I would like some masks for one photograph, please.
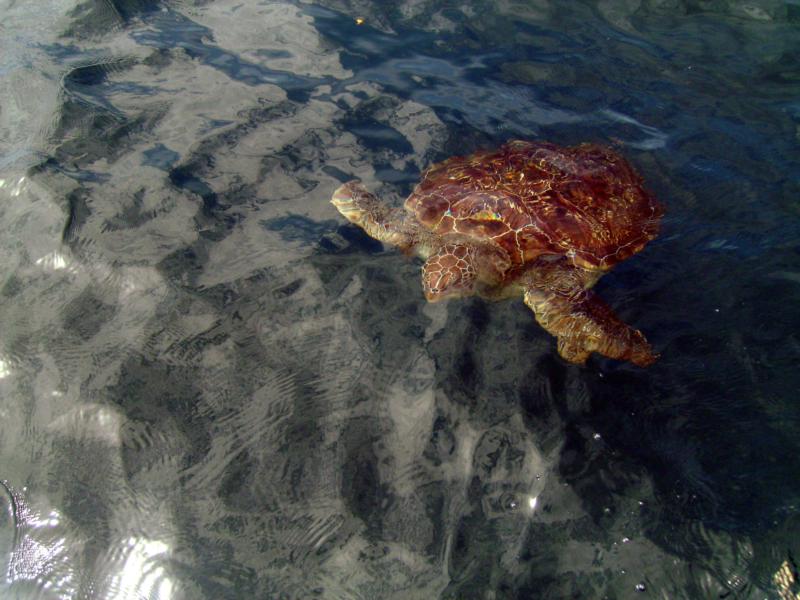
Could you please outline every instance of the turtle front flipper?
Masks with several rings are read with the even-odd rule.
[[[642,333],[621,321],[607,304],[592,291],[584,288],[593,283],[578,269],[562,266],[539,277],[531,277],[525,286],[524,302],[534,312],[537,322],[547,331],[558,338],[558,352],[565,360],[582,365],[593,351],[605,356],[620,360],[626,360],[643,367],[651,365],[658,358]]]
[[[331,197],[331,202],[346,219],[362,228],[369,235],[379,241],[407,249],[414,244],[412,229],[408,224],[405,213],[400,209],[393,209],[381,202],[358,181],[350,181],[337,188]]]
[[[427,259],[422,269],[422,282],[426,299],[430,302],[437,302],[452,297],[459,297],[468,296],[474,294],[477,275],[475,261],[475,249],[467,245],[455,244],[448,244],[441,247]]]

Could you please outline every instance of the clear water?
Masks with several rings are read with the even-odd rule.
[[[800,560],[800,225],[800,3],[774,0],[407,1],[328,0],[316,2],[101,0],[30,3],[0,0],[0,495],[5,506],[0,533],[0,595],[11,598],[223,599],[797,598],[800,590],[774,583],[781,566],[791,575]],[[645,331],[663,358],[647,371],[594,357],[584,369],[566,364],[521,301],[424,304],[416,264],[345,224],[327,200],[337,184],[355,175],[391,202],[401,202],[425,166],[448,156],[498,144],[511,138],[614,143],[639,169],[668,210],[661,237],[603,279],[597,288],[625,319]]]

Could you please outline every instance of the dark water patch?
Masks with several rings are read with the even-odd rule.
[[[144,15],[160,9],[162,3],[157,0],[88,0],[77,5],[70,13],[70,23],[63,34],[65,38],[91,38],[106,35],[110,30],[122,27],[131,21]]]
[[[392,128],[377,122],[370,122],[358,123],[345,121],[342,125],[351,132],[358,137],[363,145],[368,148],[373,149],[385,147],[401,154],[405,154],[410,153],[413,149],[409,142],[398,132]]]
[[[69,195],[67,199],[67,203],[68,211],[67,216],[62,234],[62,240],[68,242],[75,239],[79,230],[85,223],[91,212],[86,201],[86,195],[80,191],[76,191]]]
[[[322,169],[323,172],[332,177],[343,183],[345,183],[352,180],[352,176],[337,168],[329,165],[325,165]]]
[[[369,431],[369,427],[363,427],[363,421],[353,420],[343,432],[342,442],[345,455],[342,467],[342,494],[345,501],[350,507],[354,515],[363,520],[371,531],[371,536],[378,538],[382,534],[378,528],[380,523],[380,514],[386,507],[388,499],[378,476],[377,469],[377,457],[372,447],[375,440],[364,434]]]
[[[150,107],[135,115],[125,115],[115,109],[104,106],[105,102],[95,106],[92,102],[88,105],[82,101],[68,100],[62,106],[58,124],[52,135],[58,145],[53,157],[58,170],[69,176],[77,171],[78,178],[96,177],[102,178],[104,174],[88,175],[83,171],[94,171],[88,166],[98,160],[105,159],[112,163],[124,152],[127,144],[143,138],[154,129],[164,116],[164,107]],[[70,165],[62,169],[61,164]]]
[[[353,225],[342,225],[337,229],[337,233],[347,242],[346,252],[361,252],[365,251],[370,254],[382,254],[385,250],[384,244],[366,235],[363,230]]]
[[[89,291],[87,291],[70,302],[62,311],[63,326],[68,332],[76,334],[79,338],[85,341],[95,336],[114,314],[116,310],[114,306],[106,303]]]
[[[767,414],[757,405],[733,399],[731,393],[739,389],[737,385],[728,390],[699,381],[688,383],[667,393],[641,380],[628,383],[624,393],[601,388],[594,382],[591,387],[593,397],[603,406],[603,411],[591,413],[592,428],[602,432],[603,439],[642,463],[652,475],[661,499],[662,516],[651,527],[674,530],[686,515],[701,520],[707,527],[738,533],[746,513],[751,532],[768,526],[787,499],[770,497],[762,483],[766,480],[785,478],[791,469],[778,450],[792,444],[781,432],[772,428]],[[606,375],[604,385],[613,380],[615,391],[620,388],[619,376]],[[759,457],[774,456],[757,470],[753,468],[754,461],[761,463]],[[720,367],[706,362],[705,372]],[[681,539],[688,539],[690,532],[684,531]],[[648,398],[649,402],[642,404],[641,398]],[[681,547],[670,551],[682,552]]]
[[[375,172],[376,178],[380,181],[397,187],[402,190],[410,190],[419,180],[419,170],[417,166],[411,162],[407,162],[402,170],[386,164],[377,163],[375,166]]]
[[[265,199],[255,198],[249,185],[231,189],[222,196],[213,190],[204,179],[214,172],[216,163],[215,156],[238,144],[240,140],[250,135],[257,129],[274,120],[293,117],[297,109],[297,105],[291,102],[281,102],[276,104],[268,103],[243,113],[241,122],[218,133],[211,135],[201,142],[195,150],[169,171],[169,177],[172,184],[199,196],[203,202],[203,214],[206,219],[217,222],[215,227],[220,228],[216,235],[225,237],[230,231],[230,219],[232,215],[226,213],[240,204],[250,202],[261,202]],[[298,162],[303,160],[302,155],[303,141],[299,141],[293,146],[286,148],[277,156],[265,156],[262,160],[262,177],[266,177],[277,164],[294,170],[299,167]],[[309,189],[314,186],[312,182],[304,182],[304,188]],[[305,140],[313,144],[313,135]],[[315,150],[313,154],[318,154],[319,150]]]
[[[450,558],[449,568],[453,573],[453,580],[447,593],[469,598],[469,589],[484,589],[491,587],[490,574],[492,561],[487,550],[499,541],[492,538],[487,530],[478,526],[481,521],[481,515],[467,515],[457,525]]]
[[[285,90],[290,100],[301,103],[308,100],[310,91],[322,84],[331,82],[330,78],[317,78],[299,75],[286,71],[275,70],[244,59],[213,43],[213,31],[172,10],[163,10],[148,19],[149,28],[133,32],[132,36],[140,45],[154,47],[162,50],[180,47],[193,59],[197,59],[207,66],[221,71],[230,79],[254,86],[265,84],[275,84]]]
[[[122,116],[123,112],[116,108],[113,103],[113,98],[120,94],[136,95],[141,97],[154,96],[159,91],[147,84],[121,80],[125,74],[137,65],[138,61],[131,58],[120,58],[98,55],[88,63],[84,52],[74,47],[62,47],[58,48],[48,48],[48,53],[61,55],[61,60],[79,63],[65,74],[62,79],[63,92],[71,101],[94,108],[98,108],[116,116]]]
[[[103,227],[103,232],[112,231],[116,231],[138,227],[158,217],[158,211],[154,210],[144,210],[145,190],[141,188],[133,194],[132,202],[121,211],[106,221]]]
[[[206,217],[211,217],[220,206],[218,195],[210,188],[208,184],[194,174],[196,165],[180,167],[172,169],[169,173],[169,178],[172,184],[181,189],[186,190],[197,195],[202,199],[203,205],[203,212]]]
[[[273,295],[277,298],[287,298],[292,296],[298,292],[303,286],[304,282],[302,279],[297,279],[284,286],[281,287],[273,291]]]
[[[163,170],[168,171],[174,163],[180,159],[180,155],[167,147],[163,144],[156,144],[154,147],[143,152],[144,158],[143,165],[152,166]]]
[[[412,30],[401,31],[399,35],[386,33],[372,27],[358,25],[353,16],[330,10],[318,5],[303,6],[306,12],[314,17],[316,28],[338,47],[348,50],[342,57],[342,65],[348,69],[356,70],[367,65],[375,65],[376,56],[401,55],[409,53],[409,49],[432,44],[435,39],[433,35]]]
[[[208,252],[204,242],[198,242],[186,248],[179,249],[167,256],[158,263],[157,267],[169,281],[182,282],[184,285],[193,286],[197,285],[196,280],[203,272],[204,266],[208,261]]]
[[[291,58],[292,54],[286,50],[274,49],[259,49],[255,51],[255,55],[269,59],[284,58]]]
[[[534,122],[557,121],[568,117],[552,111],[519,112],[517,107],[524,102],[530,104],[530,96],[526,90],[519,90],[491,80],[487,76],[496,71],[502,55],[498,53],[477,55],[473,53],[441,58],[435,55],[440,54],[430,37],[421,37],[415,32],[400,31],[395,36],[368,29],[353,30],[351,35],[346,35],[355,25],[346,17],[327,15],[317,18],[321,31],[350,50],[342,65],[359,73],[355,81],[376,81],[402,97],[408,97],[434,108],[443,115],[455,112],[465,115],[471,124],[491,128],[498,123],[514,123],[507,135],[530,135],[535,132]],[[480,115],[476,109],[481,106]]]
[[[321,222],[317,222],[299,215],[290,215],[283,217],[278,217],[268,220],[262,221],[261,225],[268,230],[277,232],[281,238],[290,241],[294,241],[301,240],[309,242],[316,241],[322,234],[335,228],[337,222],[332,220]]]
[[[231,460],[231,466],[225,473],[219,484],[219,497],[235,510],[252,506],[253,500],[250,496],[250,491],[253,481],[254,462],[245,448]]]
[[[63,78],[64,86],[68,89],[85,88],[109,83],[109,75],[118,72],[124,71],[133,62],[122,60],[108,60],[100,62],[76,67],[71,69]],[[81,54],[76,50],[72,50],[77,55]]]

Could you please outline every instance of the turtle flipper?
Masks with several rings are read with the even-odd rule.
[[[441,247],[427,259],[422,269],[422,278],[423,288],[426,298],[430,302],[436,302],[452,297],[461,297],[473,294],[476,282],[475,249],[469,246],[460,244],[448,244]]]
[[[346,219],[362,228],[370,236],[382,242],[408,249],[414,243],[413,234],[413,227],[409,226],[404,212],[400,209],[393,209],[381,202],[376,196],[371,193],[358,181],[350,181],[337,188],[331,197],[331,202]]]
[[[537,322],[547,331],[558,338],[558,352],[567,361],[582,365],[593,351],[605,356],[620,360],[626,360],[643,367],[652,364],[658,358],[642,333],[621,321],[607,304],[595,293],[576,284],[581,278],[565,270],[562,277],[554,279],[552,274],[539,282],[534,276],[524,290],[524,303],[534,311]]]

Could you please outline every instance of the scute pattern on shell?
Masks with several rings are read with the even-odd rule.
[[[493,243],[505,250],[514,264],[521,265],[543,254],[567,255],[579,266],[606,270],[634,254],[657,235],[662,208],[644,188],[640,177],[625,159],[609,148],[588,144],[565,148],[548,143],[512,141],[493,151],[478,152],[465,157],[454,157],[430,167],[406,202],[406,209],[415,214],[419,222],[437,234],[460,234]]]

